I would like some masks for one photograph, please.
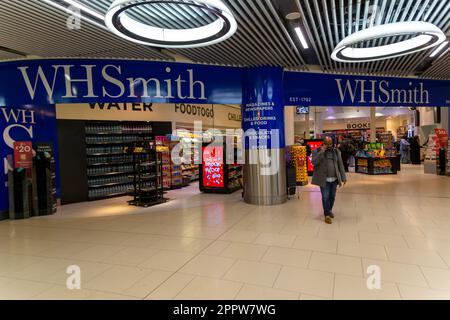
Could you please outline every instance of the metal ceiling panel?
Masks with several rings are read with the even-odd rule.
[[[352,33],[376,25],[404,21],[425,21],[433,23],[449,35],[450,28],[450,0],[222,0],[232,11],[238,23],[238,30],[234,36],[219,44],[203,48],[162,50],[128,42],[112,34],[104,27],[83,20],[80,31],[67,28],[68,14],[60,6],[69,6],[62,0],[50,0],[59,3],[59,9],[41,0],[2,0],[0,11],[0,45],[29,55],[48,57],[99,57],[174,60],[181,56],[184,61],[225,65],[254,66],[267,65],[282,66],[290,70],[309,70],[318,68],[325,72],[383,75],[414,76],[442,79],[450,79],[450,53],[438,55],[432,60],[429,56],[433,49],[393,59],[363,63],[342,63],[332,60],[330,56],[333,49],[343,38]],[[134,9],[130,14],[141,22],[164,28],[194,28],[211,22],[216,18],[205,10],[181,4],[157,3]],[[113,0],[75,0],[102,15],[106,13]],[[406,38],[400,37],[391,37],[361,44],[363,46],[388,44]],[[301,45],[294,30],[297,25],[302,28],[310,48],[305,50]],[[284,17],[295,9],[301,13],[300,21],[289,21]],[[0,53],[0,59],[10,59],[12,54]],[[193,0],[179,0],[190,4]]]

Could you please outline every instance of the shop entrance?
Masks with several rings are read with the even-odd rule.
[[[424,173],[447,174],[446,163],[439,163],[439,148],[447,149],[444,130],[440,129],[445,124],[447,108],[377,107],[369,108],[347,107],[312,107],[305,110],[297,108],[295,127],[295,142],[308,146],[308,153],[321,146],[321,140],[325,135],[330,136],[341,151],[345,167],[347,171],[363,174],[376,175],[396,174],[401,171],[402,165],[425,166],[421,169]],[[308,163],[308,170],[311,175],[313,169],[309,160]],[[443,138],[442,144],[438,136]]]
[[[91,103],[87,104],[56,105],[60,162],[61,204],[66,204],[127,196],[134,198],[130,203],[146,206],[173,197],[166,194],[171,190],[177,190],[199,182],[203,177],[197,190],[222,192],[239,190],[242,186],[242,166],[222,167],[220,174],[221,185],[212,185],[212,176],[205,177],[202,165],[197,158],[200,153],[205,131],[217,130],[225,135],[227,129],[235,130],[241,128],[240,107],[235,105],[124,103],[118,104]],[[156,189],[153,197],[147,202],[139,202],[141,194],[146,192],[150,195],[152,189]]]

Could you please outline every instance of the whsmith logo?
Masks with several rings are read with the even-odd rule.
[[[417,86],[413,87],[413,83],[409,81],[409,88],[396,89],[390,88],[390,82],[386,80],[346,80],[344,83],[343,79],[335,79],[340,97],[342,103],[347,102],[356,103],[375,103],[390,104],[394,103],[407,105],[410,104],[430,104],[428,90],[425,90],[422,82],[420,82],[418,88]]]
[[[123,71],[120,65],[109,65],[102,66],[101,70],[95,65],[81,65],[78,67],[74,65],[52,65],[51,72],[46,71],[40,66],[36,69],[32,70],[27,66],[18,68],[22,76],[31,99],[34,99],[39,87],[43,86],[50,100],[54,100],[53,99],[59,79],[64,81],[64,94],[61,98],[94,98],[105,97],[118,99],[123,97],[132,98],[190,99],[195,100],[207,100],[205,93],[205,84],[201,81],[195,80],[194,69],[187,69],[185,73],[173,75],[170,67],[165,68],[166,78],[160,79],[155,77],[147,78],[137,78],[131,77],[123,79]],[[93,75],[99,71],[101,72],[101,78],[104,82],[101,87],[94,83],[94,79],[99,79]],[[81,92],[73,85],[82,83],[86,89]],[[74,74],[82,74],[83,78],[73,78]]]

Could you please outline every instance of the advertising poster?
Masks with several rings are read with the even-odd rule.
[[[439,149],[442,148],[447,148],[448,144],[448,134],[446,130],[441,128],[436,128],[435,131],[435,133],[437,137],[437,153],[439,156]]]
[[[14,149],[14,169],[22,168],[26,170],[27,176],[30,180],[32,178],[33,158],[33,149],[31,141],[17,141],[13,143]]]
[[[322,140],[309,140],[311,141],[307,141],[307,145],[310,147],[311,153],[308,157],[307,163],[308,173],[311,174],[312,174],[314,170],[314,166],[312,164],[312,155],[316,149],[320,148],[322,146],[323,142]]]
[[[203,148],[203,186],[206,188],[224,188],[224,166],[223,147],[219,146],[210,146]]]

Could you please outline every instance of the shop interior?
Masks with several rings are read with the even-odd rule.
[[[59,144],[61,195],[60,201],[61,205],[102,200],[120,197],[130,198],[123,203],[145,207],[161,204],[172,198],[169,191],[181,189],[194,185],[198,192],[211,193],[233,193],[243,188],[243,164],[216,165],[213,161],[208,161],[208,137],[218,130],[222,133],[223,146],[214,148],[214,151],[221,150],[223,160],[227,152],[227,129],[235,130],[241,127],[241,115],[239,106],[166,104],[146,106],[153,112],[141,113],[146,109],[136,104],[125,105],[98,110],[98,105],[61,105],[57,106],[57,121]],[[240,141],[236,140],[234,146],[236,154]],[[203,162],[199,156],[203,151]],[[196,127],[197,122],[201,127]]]

